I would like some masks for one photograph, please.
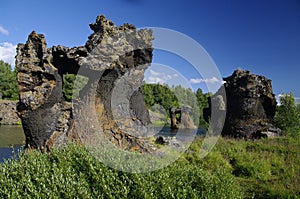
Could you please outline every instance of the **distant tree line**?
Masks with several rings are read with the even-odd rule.
[[[162,85],[163,84],[148,84],[144,82],[142,89],[147,107],[149,109],[154,106],[154,107],[158,105],[162,106],[165,111],[168,112],[170,107],[190,107],[192,111],[192,115],[191,115],[193,119],[195,124],[199,124],[200,127],[206,125],[202,112],[204,108],[208,107],[208,97],[211,95],[208,93],[204,94],[200,88],[194,93],[191,88],[185,88],[180,85],[176,86],[170,86],[166,84]]]

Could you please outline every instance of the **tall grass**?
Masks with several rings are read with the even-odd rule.
[[[195,152],[200,149],[201,140],[196,141],[189,149],[185,156],[185,158],[191,162],[197,162],[197,164],[202,165],[209,170],[214,170],[221,167],[231,172],[235,177],[235,181],[239,183],[244,193],[244,198],[300,198],[300,142],[299,138],[289,137],[279,137],[281,138],[266,139],[251,141],[236,140],[221,138],[212,152],[203,159],[198,159]]]
[[[37,151],[28,152],[21,156],[19,160],[12,160],[0,165],[0,198],[242,198],[242,194],[239,187],[230,172],[224,169],[219,169],[212,172],[207,171],[203,166],[187,162],[186,160],[181,159],[163,169],[153,172],[141,174],[126,173],[109,168],[91,156],[87,150],[80,146],[72,144],[63,150],[55,150],[50,154],[43,154]]]
[[[299,138],[283,137],[279,138],[248,141],[220,138],[214,149],[203,159],[199,159],[199,152],[203,139],[197,138],[183,156],[172,164],[160,170],[141,174],[121,172],[110,168],[95,159],[84,147],[71,144],[63,150],[55,150],[50,154],[43,154],[37,151],[26,152],[17,160],[8,161],[0,165],[0,198],[300,198],[300,149]]]

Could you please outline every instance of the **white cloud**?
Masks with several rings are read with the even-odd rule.
[[[150,70],[150,74],[154,76],[161,76],[163,74],[158,72],[157,72],[153,70]]]
[[[9,34],[8,30],[7,30],[2,26],[0,24],[0,33],[5,34],[3,35],[8,35]]]
[[[277,103],[278,107],[279,106],[281,105],[280,98],[285,96],[288,94],[279,94],[275,96]],[[295,101],[296,104],[300,103],[300,97],[294,97]]]
[[[0,43],[0,59],[8,63],[13,67],[14,67],[15,63],[16,47],[16,45],[12,45],[14,44],[7,42],[3,42],[5,43]]]
[[[151,84],[151,83],[154,84],[159,83],[160,84],[164,84],[165,82],[165,80],[159,77],[156,77],[150,76],[147,81],[147,82]]]
[[[146,71],[146,77],[145,79],[147,83],[158,83],[163,84],[168,83],[168,81],[172,80],[179,77],[179,75],[175,73],[171,74],[168,73],[168,74],[164,72],[158,72],[154,70],[150,69],[148,74]]]
[[[220,84],[224,83],[224,81],[219,79],[215,77],[211,77],[213,78],[205,78],[207,79],[201,78],[195,78],[197,79],[192,78],[188,81],[192,84],[206,83],[207,85],[207,83],[211,84],[222,83]]]

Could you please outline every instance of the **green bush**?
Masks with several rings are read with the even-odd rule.
[[[109,168],[91,156],[87,150],[82,147],[71,144],[63,150],[55,150],[50,154],[43,154],[37,151],[27,152],[21,156],[19,160],[14,160],[6,162],[0,165],[0,198],[241,198],[241,193],[239,187],[234,181],[234,177],[227,171],[223,169],[216,170],[215,172],[209,172],[200,165],[190,163],[184,160],[180,160],[160,170],[152,172],[139,174],[137,173],[126,173]]]

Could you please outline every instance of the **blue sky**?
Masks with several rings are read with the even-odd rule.
[[[294,92],[295,96],[300,96],[300,0],[188,0],[96,0],[82,1],[54,0],[48,1],[26,0],[0,1],[0,58],[12,63],[16,44],[26,42],[28,34],[33,30],[45,34],[48,47],[60,44],[69,47],[83,45],[91,33],[88,24],[94,22],[97,15],[103,14],[118,25],[128,22],[133,24],[137,27],[162,27],[172,29],[187,35],[202,45],[211,57],[224,77],[228,76],[237,68],[247,69],[256,74],[260,74],[272,79],[274,94]],[[185,60],[163,53],[157,52],[154,56],[154,62],[170,66],[182,73],[186,80],[194,89],[200,87],[205,90],[205,82],[213,83],[218,81],[212,77],[208,79],[203,78],[193,71],[191,66]],[[159,72],[153,69],[152,75],[159,77]]]

